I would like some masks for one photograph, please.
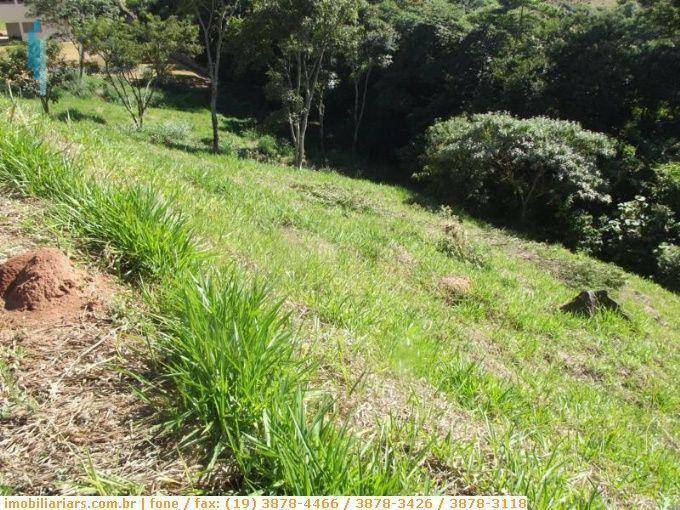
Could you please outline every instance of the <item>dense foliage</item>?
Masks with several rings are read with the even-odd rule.
[[[680,29],[669,14],[678,12],[678,2],[659,0],[646,9],[630,1],[610,9],[597,9],[568,2],[510,1],[428,1],[420,5],[394,0],[381,3],[384,15],[398,30],[400,42],[391,66],[380,72],[373,85],[377,99],[367,110],[368,135],[362,146],[375,155],[394,156],[399,148],[407,146],[437,119],[465,113],[480,113],[503,110],[522,117],[541,115],[580,122],[585,128],[615,136],[635,145],[645,159],[670,158],[677,154],[680,135],[680,52],[678,48]]]
[[[672,209],[676,215],[680,215],[680,162],[675,162],[662,165],[656,169],[657,190],[657,196],[660,201]]]
[[[436,124],[428,130],[424,170],[417,176],[427,181],[436,193],[474,211],[501,218],[516,218],[523,223],[531,220],[546,227],[563,227],[579,211],[592,209],[611,201],[605,181],[599,169],[602,162],[614,156],[613,142],[605,136],[584,130],[576,123],[552,120],[544,117],[522,120],[506,114],[479,114],[471,117],[458,117]]]
[[[657,170],[655,182],[637,181],[637,190],[646,193],[621,202],[615,200],[625,195],[635,172],[622,163],[613,140],[607,136],[582,129],[579,124],[540,117],[523,120],[504,114],[479,114],[469,117],[463,116],[437,123],[427,131],[424,170],[415,176],[427,182],[431,191],[446,200],[505,224],[517,224],[548,237],[588,251],[648,275],[657,275],[672,286],[677,279],[677,248],[667,244],[680,242],[680,224],[678,216],[678,182],[676,165],[664,165]]]

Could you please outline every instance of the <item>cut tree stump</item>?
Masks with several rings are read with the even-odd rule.
[[[599,310],[608,310],[616,312],[625,318],[629,319],[628,315],[624,312],[619,304],[611,298],[606,290],[598,291],[585,291],[581,293],[574,299],[560,308],[563,312],[590,317],[593,317]]]

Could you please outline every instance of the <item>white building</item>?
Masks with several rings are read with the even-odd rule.
[[[0,21],[6,23],[9,38],[26,40],[29,33],[33,31],[33,28],[36,18],[30,15],[22,0],[0,0]],[[49,30],[43,27],[44,35],[48,35]]]

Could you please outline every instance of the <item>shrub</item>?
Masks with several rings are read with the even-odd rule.
[[[675,220],[674,215],[669,207],[651,202],[643,196],[638,196],[633,200],[618,205],[617,212],[604,226],[602,230],[603,238],[602,253],[607,259],[636,270],[647,275],[653,275],[656,271],[656,263],[655,252],[663,242],[675,242],[680,239],[680,224]]]
[[[167,121],[162,123],[144,127],[142,133],[148,140],[155,144],[171,145],[171,144],[184,142],[190,137],[192,129],[188,123],[176,121]]]
[[[607,184],[597,166],[601,162],[615,156],[613,141],[604,135],[582,129],[579,124],[540,117],[525,120],[515,118],[503,112],[456,117],[436,124],[427,131],[423,171],[415,176],[427,182],[433,191],[445,199],[451,199],[471,210],[507,220],[525,222],[533,218],[548,226],[564,226],[575,211],[592,209],[611,202]]]
[[[673,162],[657,167],[655,171],[657,182],[657,196],[659,201],[671,208],[680,220],[680,162]]]
[[[84,75],[81,79],[76,72],[70,74],[69,79],[65,82],[64,87],[71,95],[82,98],[97,96],[103,98],[105,97],[105,89],[107,84],[102,77],[95,75]]]
[[[281,157],[285,149],[285,144],[281,144],[276,138],[270,135],[263,135],[258,141],[258,152],[266,158],[271,159],[277,159]]]
[[[662,243],[657,251],[658,256],[657,263],[658,267],[657,271],[659,280],[664,284],[674,290],[680,290],[680,246],[664,243]]]
[[[600,221],[591,214],[583,211],[575,211],[571,216],[566,219],[564,227],[560,234],[560,240],[569,246],[588,253],[595,254],[601,251],[602,245],[602,235]]]
[[[244,147],[239,150],[239,156],[245,158],[254,159],[263,162],[272,162],[270,163],[284,162],[292,158],[293,154],[292,148],[286,141],[278,139],[268,134],[260,134],[254,131],[249,130],[244,133],[245,138],[253,141],[257,145]]]
[[[60,56],[60,45],[51,40],[46,46],[47,68],[46,88],[41,95],[39,82],[34,78],[33,72],[28,66],[28,47],[25,43],[13,46],[0,54],[0,77],[2,75],[3,87],[12,87],[13,91],[18,91],[22,96],[32,98],[39,98],[45,112],[49,113],[50,103],[56,103],[59,99],[66,83],[69,79],[71,72],[66,63]]]
[[[460,223],[454,221],[448,224],[444,235],[437,240],[437,250],[449,257],[459,261],[467,263],[478,268],[485,268],[488,264],[488,259],[483,250],[477,243],[470,239],[468,233]]]
[[[627,282],[626,273],[613,264],[606,264],[598,263],[589,258],[576,258],[570,257],[567,259],[556,261],[557,263],[547,267],[553,274],[569,286],[577,290],[582,290],[585,288],[592,288],[612,290],[618,290]]]

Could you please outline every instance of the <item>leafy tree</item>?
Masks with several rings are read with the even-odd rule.
[[[146,63],[153,67],[156,77],[160,80],[167,78],[170,72],[173,57],[179,55],[186,55],[193,56],[200,52],[201,47],[197,42],[197,30],[187,21],[181,21],[175,16],[163,19],[158,16],[145,16],[143,21],[135,21],[140,28],[139,37],[144,46]]]
[[[156,81],[167,71],[172,55],[178,52],[189,53],[196,51],[196,29],[187,21],[182,21],[174,16],[162,21],[158,16],[146,15],[131,21],[123,18],[102,18],[90,23],[87,28],[88,40],[93,52],[100,56],[104,62],[104,72],[116,95],[131,116],[138,130],[143,127],[144,116],[154,96]]]
[[[648,9],[642,13],[642,16],[650,20],[651,23],[661,29],[661,35],[673,40],[677,43],[680,39],[680,3],[676,0],[639,0],[639,3]]]
[[[420,3],[400,2],[386,2],[379,4],[386,20],[397,31],[399,44],[392,57],[392,63],[386,68],[373,67],[369,95],[373,89],[376,99],[367,106],[362,122],[362,128],[375,155],[393,158],[399,149],[415,141],[438,118],[461,113],[465,99],[477,85],[478,73],[470,56],[461,49],[461,40],[472,29],[464,7],[444,0],[430,0]],[[448,85],[455,77],[455,84]]]
[[[350,70],[350,79],[353,85],[354,97],[352,112],[353,127],[352,146],[352,156],[356,157],[359,134],[365,111],[369,84],[372,71],[376,68],[386,68],[392,61],[392,55],[397,47],[397,34],[394,28],[380,16],[380,10],[376,5],[364,4],[360,10],[359,23],[349,33],[350,37],[345,43],[345,57]]]
[[[680,244],[680,224],[675,218],[673,212],[669,207],[657,203],[643,196],[638,196],[633,200],[619,204],[602,229],[603,241],[600,255],[618,264],[646,275],[653,276],[657,270],[657,253],[663,243]]]
[[[59,30],[59,35],[73,42],[79,48],[79,68],[81,80],[83,75],[86,46],[86,41],[84,29],[91,22],[102,17],[114,16],[119,13],[119,4],[114,0],[25,0],[26,4],[35,15],[40,17],[42,21],[51,25]]]
[[[60,45],[55,41],[48,41],[46,50],[47,58],[47,77],[45,93],[41,94],[39,83],[35,79],[33,71],[28,66],[28,48],[26,44],[22,44],[8,48],[5,52],[0,53],[0,74],[8,87],[15,87],[26,97],[39,97],[44,113],[49,113],[50,103],[56,103],[61,96],[61,92],[69,77],[69,71],[66,64],[60,56]]]
[[[185,10],[192,13],[199,25],[203,36],[203,43],[210,81],[210,103],[212,127],[213,132],[212,149],[214,153],[219,152],[219,128],[217,110],[219,91],[220,74],[225,43],[230,31],[234,30],[239,23],[239,19],[246,7],[246,0],[184,0],[181,7]]]
[[[657,250],[657,272],[659,280],[673,290],[680,291],[680,245],[662,243]]]
[[[428,132],[424,171],[418,177],[427,180],[437,193],[478,212],[505,218],[516,218],[525,224],[528,219],[538,219],[544,225],[565,227],[573,214],[579,210],[589,211],[609,203],[608,185],[599,169],[600,163],[614,157],[614,144],[607,136],[583,130],[578,124],[541,117],[523,120],[502,113],[474,115],[470,118],[462,116],[435,124]]]
[[[257,39],[255,43],[258,55],[268,64],[268,94],[282,104],[284,116],[288,124],[291,138],[295,147],[295,165],[300,169],[305,161],[305,142],[310,114],[319,97],[319,84],[333,55],[338,52],[340,41],[347,38],[357,20],[358,12],[358,0],[289,0],[284,2],[277,0],[257,0],[254,5],[254,11],[244,27],[245,32]]]

